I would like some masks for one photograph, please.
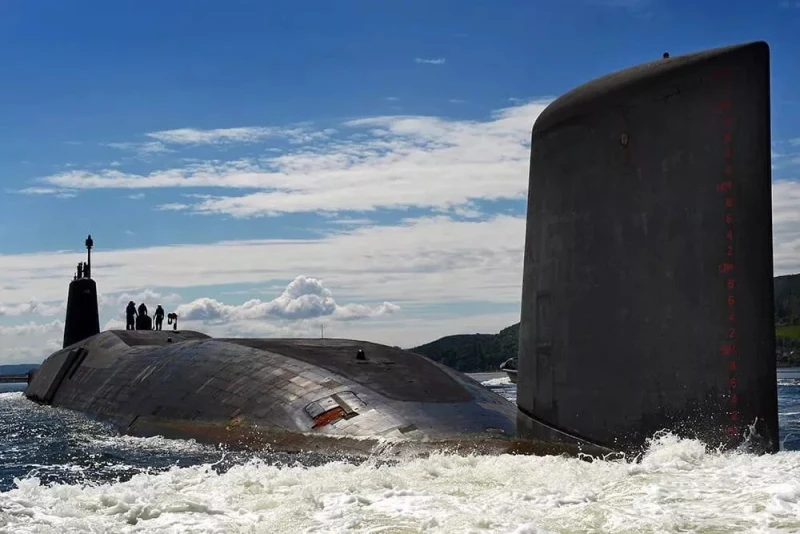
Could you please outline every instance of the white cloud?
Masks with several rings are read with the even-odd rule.
[[[448,101],[449,103],[458,104],[465,103],[468,101],[461,99],[449,99]]]
[[[145,302],[155,303],[153,307],[157,304],[162,304],[166,305],[181,302],[182,298],[179,294],[175,293],[163,294],[148,288],[131,293],[126,292],[116,295],[115,301],[118,305],[124,307],[130,300],[136,303]]]
[[[155,154],[173,152],[169,149],[161,142],[146,142],[142,143],[126,142],[116,142],[114,143],[107,143],[106,146],[120,150],[136,152],[140,157],[147,158]]]
[[[63,189],[54,188],[50,187],[30,187],[20,190],[19,192],[27,194],[56,194],[63,191]]]
[[[117,306],[111,318],[118,327],[121,293],[153,286],[153,265],[158,265],[157,284],[171,289],[159,295],[206,294],[204,298],[191,300],[180,312],[187,317],[207,318],[205,322],[181,322],[182,329],[193,325],[213,335],[290,336],[319,336],[320,324],[325,324],[325,335],[369,340],[409,347],[452,333],[493,332],[518,320],[518,311],[485,314],[485,302],[518,307],[521,289],[525,218],[520,216],[496,216],[488,220],[456,221],[443,216],[409,220],[400,225],[362,227],[310,240],[265,240],[104,251],[98,238],[92,265],[103,303]],[[41,303],[62,310],[67,288],[64,274],[73,271],[77,253],[39,253],[0,256],[0,284],[3,306],[19,317],[40,310]],[[773,186],[775,275],[800,272],[800,182],[782,181]],[[243,303],[224,302],[222,283],[266,287],[295,279],[298,271],[323,281],[337,298],[322,290],[289,292],[271,300],[249,300]],[[59,342],[61,337],[22,333],[3,336],[0,361],[19,361],[20,354],[32,357]],[[381,308],[382,301],[398,304],[403,313],[391,314],[388,307]],[[433,313],[425,309],[432,304],[448,306],[448,311]],[[366,321],[342,321],[349,316],[372,316]],[[294,296],[309,295],[304,302]],[[483,303],[471,309],[469,303]],[[28,295],[38,295],[32,303]]]
[[[358,226],[362,226],[372,224],[375,222],[371,219],[363,218],[354,218],[352,219],[335,219],[330,221],[330,223],[335,224],[347,225]]]
[[[189,209],[191,206],[187,204],[181,203],[166,203],[164,204],[157,205],[155,209],[159,211],[180,211]]]
[[[224,128],[205,130],[190,128],[183,128],[153,132],[145,135],[167,144],[210,144],[226,142],[253,142],[269,136],[279,135],[280,130],[275,128],[255,127],[238,127],[234,128]]]
[[[514,310],[520,300],[525,216],[482,215],[477,199],[524,199],[527,192],[530,128],[546,101],[534,101],[500,110],[485,121],[452,120],[425,116],[390,116],[353,119],[320,133],[333,141],[314,147],[298,147],[277,157],[265,149],[265,157],[244,160],[191,162],[188,166],[139,175],[109,169],[98,173],[82,170],[47,177],[42,186],[54,191],[113,188],[130,190],[178,187],[214,187],[220,195],[184,195],[185,202],[160,205],[160,209],[245,216],[312,211],[330,215],[332,231],[309,240],[277,239],[104,251],[100,235],[93,256],[93,274],[98,283],[102,305],[115,307],[102,315],[103,324],[121,326],[121,293],[152,292],[132,300],[150,302],[171,295],[188,317],[205,318],[197,322],[181,320],[182,329],[193,325],[213,335],[291,335],[318,336],[321,323],[327,336],[351,337],[410,347],[452,333],[494,332],[518,320],[518,311],[487,314],[482,306],[489,302]],[[55,309],[62,314],[67,282],[80,254],[38,253],[25,255],[0,255],[0,285],[7,323]],[[800,201],[800,183],[779,181],[774,187],[776,275],[800,271],[800,219],[796,207]],[[0,361],[53,346],[61,338],[19,333],[0,346]],[[406,220],[394,226],[380,225],[364,215],[382,207],[402,208],[411,206],[427,207],[443,215]],[[300,293],[300,300],[279,292],[300,273],[326,283],[316,292]],[[244,302],[230,300],[223,284],[239,284]],[[240,286],[271,289],[242,293]],[[433,304],[445,310],[433,314],[424,310]],[[383,302],[400,306],[402,313],[389,313],[395,310]],[[252,189],[234,196],[231,189]],[[251,297],[266,294],[263,301]]]
[[[414,58],[415,63],[424,64],[440,65],[446,62],[446,58],[434,58],[428,59],[422,58],[416,57],[418,58]]]
[[[229,305],[210,298],[201,298],[180,306],[175,310],[183,321],[200,321],[210,323],[229,323],[246,321],[277,320],[295,321],[327,317],[338,320],[354,320],[391,314],[401,310],[396,304],[385,302],[376,306],[369,306],[361,304],[352,304],[340,305],[335,302],[332,292],[324,286],[319,279],[302,276],[298,276],[288,285],[281,295],[270,301],[265,302],[258,299],[252,299],[240,305]]]
[[[63,334],[63,330],[64,324],[62,320],[55,320],[48,323],[40,323],[30,322],[22,324],[12,325],[0,325],[0,337],[28,335],[44,335]]]
[[[319,147],[305,147],[286,154],[256,159],[194,163],[185,167],[162,170],[145,175],[125,173],[113,168],[99,172],[75,170],[43,178],[47,186],[77,189],[125,188],[131,189],[212,187],[224,190],[233,188],[256,190],[235,195],[228,194],[198,199],[193,203],[165,204],[159,208],[244,217],[303,212],[366,210],[417,207],[448,209],[478,199],[524,199],[526,194],[531,126],[548,101],[535,101],[497,111],[487,121],[450,120],[426,116],[385,116],[350,120],[341,125],[338,140]],[[353,134],[364,136],[353,140]]]
[[[326,336],[340,335],[411,347],[440,336],[461,331],[471,314],[481,313],[475,302],[511,304],[514,309],[520,297],[525,217],[500,216],[483,221],[457,221],[441,216],[406,221],[398,226],[373,226],[348,229],[312,240],[280,239],[103,251],[101,235],[94,235],[93,274],[100,292],[101,325],[111,320],[120,321],[125,299],[141,291],[151,292],[128,300],[145,301],[150,309],[167,295],[182,296],[190,316],[195,316],[194,308],[205,306],[209,317],[228,318],[209,323],[197,323],[200,330],[219,335],[318,335],[320,324],[325,323]],[[69,277],[81,256],[79,252],[0,255],[0,282],[4,307],[15,307],[16,321],[41,306],[30,302],[29,295],[37,295],[36,303],[45,303],[57,312],[56,318],[62,319]],[[322,290],[281,293],[272,288],[278,299],[253,300],[254,290],[240,302],[228,301],[223,295],[229,283],[252,287],[284,287],[302,272],[309,278],[322,279],[335,297]],[[16,356],[14,351],[23,346],[22,340],[6,347],[4,338],[0,346],[0,362]],[[30,350],[39,350],[53,339],[34,335],[24,336]],[[435,315],[420,316],[420,310],[433,304],[451,306]],[[188,291],[209,300],[184,297]],[[468,329],[482,329],[476,319]],[[181,328],[188,328],[191,323],[181,321]]]
[[[37,363],[62,346],[63,338],[63,323],[60,319],[45,323],[37,323],[33,322],[11,325],[0,325],[0,364],[31,363]]]
[[[310,130],[306,125],[297,125],[293,127],[282,128],[274,127],[241,127],[209,129],[181,128],[148,133],[146,135],[162,143],[170,145],[206,145],[232,143],[253,143],[270,137],[283,138],[287,139],[290,143],[297,144],[307,143],[325,138],[337,132],[335,129],[327,129],[319,131]]]
[[[53,195],[59,198],[73,198],[77,195],[76,191],[65,188],[37,187],[29,187],[16,191],[16,192],[24,194],[41,195]]]
[[[31,315],[54,316],[60,314],[67,303],[65,301],[63,306],[50,303],[40,302],[35,299],[31,299],[26,302],[19,302],[11,304],[6,304],[0,303],[0,317],[9,317]]]
[[[130,199],[137,200],[142,199],[146,196],[145,195],[144,193],[136,193],[134,194],[128,195],[128,198]]]
[[[238,241],[199,245],[184,245],[103,251],[101,237],[95,234],[92,273],[103,295],[114,295],[154,286],[169,288],[180,294],[183,289],[231,284],[264,284],[279,280],[293,280],[299,272],[322,279],[344,297],[357,300],[429,303],[469,301],[515,302],[519,297],[525,217],[500,216],[478,221],[456,221],[440,216],[409,220],[397,226],[371,226],[345,230],[312,240],[288,239]],[[0,255],[0,286],[4,286],[3,301],[6,306],[27,305],[32,294],[37,295],[37,302],[61,302],[66,296],[68,278],[81,256],[79,252]]]

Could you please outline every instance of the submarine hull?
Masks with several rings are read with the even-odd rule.
[[[331,339],[215,339],[194,331],[112,331],[100,333],[56,352],[43,363],[25,390],[25,396],[37,401],[90,414],[114,422],[123,433],[142,436],[155,435],[253,447],[268,446],[284,450],[306,449],[370,453],[392,441],[417,444],[417,449],[440,445],[508,452],[514,448],[515,410],[513,404],[470,378],[419,355],[391,347],[359,341]],[[364,350],[364,360],[356,357],[359,349]]]
[[[711,446],[736,447],[746,442],[767,453],[778,450],[777,394],[773,308],[769,75],[769,49],[761,41],[661,60],[604,76],[561,96],[543,111],[533,127],[520,334],[518,394],[519,436],[555,439],[578,437],[609,447],[638,451],[657,431],[666,430],[701,439]]]

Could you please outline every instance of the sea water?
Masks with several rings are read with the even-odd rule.
[[[655,436],[640,461],[586,461],[561,457],[436,455],[423,459],[367,460],[306,454],[234,453],[184,440],[120,437],[111,428],[73,412],[32,404],[18,391],[0,393],[0,532],[175,532],[212,532],[317,533],[340,532],[400,533],[683,532],[800,532],[800,451],[800,407],[800,370],[783,370],[778,374],[782,452],[765,456],[711,451],[702,443],[669,435]],[[517,391],[506,377],[481,375],[476,378],[512,401]]]

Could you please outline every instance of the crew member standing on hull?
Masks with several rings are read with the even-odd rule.
[[[159,304],[156,309],[154,313],[155,325],[155,330],[162,330],[162,325],[165,313],[161,305]]]
[[[135,318],[137,314],[136,309],[135,303],[132,301],[130,301],[126,309],[126,330],[135,330]]]
[[[138,312],[138,316],[136,322],[136,330],[152,330],[152,319],[148,315],[147,309],[146,305],[143,303],[139,305]]]

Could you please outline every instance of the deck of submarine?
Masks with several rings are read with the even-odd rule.
[[[389,399],[410,402],[461,403],[473,400],[473,396],[467,388],[450,374],[427,358],[405,350],[369,342],[345,339],[281,338],[213,338],[199,332],[192,331],[114,330],[114,334],[128,346],[159,346],[186,341],[205,341],[231,344],[267,352],[316,366],[378,392]],[[366,360],[356,360],[356,354],[359,349],[364,351]],[[197,352],[205,350],[205,342],[197,345]]]

